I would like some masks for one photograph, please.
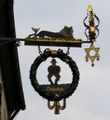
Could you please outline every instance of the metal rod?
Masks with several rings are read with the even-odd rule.
[[[4,37],[0,37],[0,41],[25,41],[25,39],[21,38],[10,38]]]
[[[92,43],[92,41],[82,41],[82,45],[84,43]]]
[[[6,42],[5,43],[1,43],[1,45],[0,46],[8,43],[13,42],[24,41],[25,43],[26,39],[24,38],[10,38],[4,37],[0,37],[0,41],[2,42]],[[82,41],[82,45],[84,43],[92,43],[92,41]]]
[[[25,39],[19,38],[12,38],[0,37],[0,47],[7,44],[12,42],[16,42],[25,41]]]

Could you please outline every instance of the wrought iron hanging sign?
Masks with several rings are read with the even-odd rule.
[[[55,110],[55,114],[59,114],[60,112],[60,110],[64,110],[66,107],[66,99],[73,94],[76,89],[78,85],[80,76],[79,75],[79,71],[77,66],[74,60],[69,55],[69,51],[70,47],[82,47],[82,44],[86,43],[90,44],[90,47],[89,48],[85,48],[86,55],[85,57],[86,61],[90,61],[89,60],[92,62],[92,66],[94,66],[94,61],[99,59],[100,58],[99,53],[100,48],[99,47],[95,47],[94,43],[95,43],[97,38],[99,34],[99,30],[98,28],[100,21],[98,17],[93,13],[93,10],[91,5],[89,5],[87,11],[87,16],[84,18],[83,23],[86,29],[85,30],[85,34],[87,38],[86,42],[81,39],[75,39],[73,35],[73,28],[71,27],[66,26],[58,32],[53,32],[43,30],[39,32],[40,28],[32,28],[32,30],[34,33],[29,35],[26,39],[16,39],[17,46],[18,45],[20,45],[19,41],[25,41],[25,45],[31,45],[38,46],[39,54],[39,55],[35,60],[32,65],[30,71],[30,77],[31,83],[36,92],[38,92],[39,95],[44,98],[47,99],[48,107],[49,109],[53,109]],[[59,84],[59,83],[61,76],[60,74],[61,68],[59,65],[55,65],[57,64],[57,60],[55,59],[58,59],[67,64],[70,69],[71,69],[72,75],[72,81],[71,83]],[[51,58],[51,64],[48,68],[48,73],[47,77],[48,81],[49,84],[42,84],[44,85],[39,84],[39,81],[37,77],[37,71],[39,66],[49,58]],[[67,51],[66,53],[61,49],[56,50],[52,50],[49,48],[45,49],[43,53],[41,50],[41,47],[39,46],[57,46],[62,47],[60,46],[67,47]],[[6,40],[5,43],[3,42],[0,46],[5,44],[9,43],[11,38],[1,38],[1,40]],[[52,79],[53,75],[55,78],[55,80]],[[61,99],[63,102],[63,104],[60,103]],[[91,52],[94,52],[94,54],[91,54]],[[15,41],[14,37],[13,40],[14,41]]]
[[[38,47],[40,55],[36,58],[31,67],[30,73],[30,77],[31,83],[36,92],[38,92],[39,95],[44,98],[47,99],[48,103],[48,107],[49,109],[53,109],[55,110],[55,114],[59,114],[60,112],[60,110],[62,110],[66,108],[66,98],[67,98],[73,94],[77,87],[79,82],[79,71],[77,66],[75,62],[69,55],[69,51],[70,47],[81,47],[83,43],[91,43],[90,48],[85,48],[86,56],[86,61],[90,61],[89,60],[92,62],[92,66],[94,66],[94,62],[96,59],[99,60],[99,55],[98,53],[100,48],[96,48],[94,45],[94,42],[96,42],[96,38],[98,37],[99,33],[99,28],[98,30],[99,22],[100,22],[99,19],[93,12],[91,5],[89,5],[87,11],[87,16],[85,17],[83,22],[85,27],[86,27],[85,32],[86,38],[87,36],[87,41],[84,41],[80,39],[75,39],[73,36],[73,28],[71,27],[66,26],[58,32],[52,32],[43,30],[39,32],[40,28],[32,28],[33,34],[31,34],[26,38],[25,45],[38,45]],[[60,73],[61,69],[60,66],[56,65],[57,61],[56,62],[56,58],[59,59],[68,65],[71,70],[73,76],[72,79],[72,83],[60,84],[59,83],[61,77]],[[49,59],[47,58],[52,58],[51,64],[48,68],[48,73],[47,77],[49,84],[46,84],[40,85],[37,78],[37,72],[38,68],[41,64],[42,63]],[[66,47],[68,48],[66,53],[62,52],[64,51],[60,49],[56,50],[52,50],[48,48],[43,51],[45,52],[42,52],[40,46],[61,46]],[[55,78],[55,80],[53,82],[52,77],[53,75]],[[91,51],[94,51],[94,55],[91,55]],[[95,20],[97,21],[97,25],[95,25]],[[61,99],[63,102],[63,104],[60,103]],[[89,18],[89,21],[87,21],[87,18]]]
[[[48,105],[49,109],[51,109],[55,108],[55,114],[59,114],[59,110],[63,110],[65,108],[66,102],[66,98],[73,94],[76,89],[76,88],[78,85],[79,77],[79,73],[78,68],[76,64],[72,58],[66,54],[60,49],[58,51],[54,50],[46,49],[44,52],[37,57],[31,67],[30,75],[31,83],[34,88],[39,94],[39,95],[48,100]],[[46,85],[40,85],[36,77],[37,72],[36,72],[38,68],[41,63],[46,61],[49,57],[53,58],[51,62],[53,64],[48,67],[48,73],[47,77],[50,84]],[[59,58],[61,61],[65,62],[69,66],[71,70],[73,75],[72,82],[73,83],[59,84],[58,83],[59,81],[61,76],[60,75],[60,66],[57,66],[56,63],[57,62],[55,58]],[[63,100],[63,107],[60,106],[60,100]],[[55,76],[55,82],[52,81],[52,76]],[[54,105],[51,106],[50,102],[54,102]]]

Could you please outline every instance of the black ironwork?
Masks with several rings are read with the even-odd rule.
[[[99,29],[98,28],[100,21],[98,17],[93,13],[93,10],[91,5],[89,5],[87,11],[87,16],[84,18],[83,23],[86,28],[85,30],[85,34],[87,38],[87,39],[91,44],[89,48],[85,48],[86,55],[85,58],[88,63],[89,59],[92,63],[91,65],[94,66],[94,62],[95,60],[99,60],[99,53],[98,53],[100,48],[98,46],[97,49],[94,45],[94,41],[95,42],[99,34]],[[87,18],[89,18],[88,25],[86,22]],[[94,55],[91,55],[90,52],[93,51],[94,53]],[[95,21],[97,21],[97,24],[95,24]],[[82,42],[85,43],[87,42]]]
[[[31,67],[30,73],[30,77],[31,83],[35,90],[36,91],[43,97],[50,101],[59,101],[59,100],[68,98],[69,96],[73,94],[76,89],[78,85],[79,79],[79,72],[78,68],[76,64],[71,57],[66,54],[60,49],[58,51],[54,50],[47,49],[41,54],[39,54],[41,55],[37,57]],[[36,75],[37,75],[37,72],[36,72],[40,64],[49,58],[49,57],[56,58],[58,58],[64,62],[68,64],[71,70],[73,75],[72,82],[73,83],[61,84],[57,84],[57,81],[56,84],[53,84],[53,83],[49,85],[39,85],[39,83],[38,83]],[[57,77],[59,77],[58,75]]]
[[[39,33],[37,32],[41,29],[39,28],[33,28],[32,26],[32,30],[34,31],[34,33],[29,35],[28,38],[44,38],[48,37],[53,39],[58,38],[65,38],[74,39],[73,36],[73,31],[72,27],[70,27],[64,26],[64,27],[61,31],[57,32],[52,32],[44,30],[39,32]]]
[[[51,62],[52,64],[48,67],[48,71],[49,75],[48,73],[48,79],[52,86],[53,84],[57,85],[58,82],[61,76],[60,77],[60,73],[59,75],[61,69],[60,66],[56,65],[57,62],[56,59],[53,58]],[[54,76],[55,78],[55,84],[52,80],[52,77]]]
[[[94,42],[98,36],[99,34],[99,29],[98,28],[100,21],[98,17],[99,16],[96,16],[93,12],[92,6],[90,5],[89,4],[87,12],[87,16],[84,18],[83,23],[86,28],[85,30],[85,34],[87,38],[87,40],[91,41],[89,42]],[[89,18],[89,22],[87,25],[86,21],[88,17]],[[95,19],[97,22],[96,26],[95,24]]]
[[[89,5],[87,11],[87,16],[84,18],[83,23],[85,27],[85,34],[87,38],[87,40],[77,39],[74,38],[73,33],[73,28],[71,27],[66,26],[58,32],[53,32],[45,30],[40,31],[39,32],[40,28],[36,28],[32,27],[32,31],[34,32],[24,39],[20,38],[8,38],[0,37],[0,47],[2,47],[2,46],[10,43],[11,42],[15,42],[17,46],[20,46],[21,45],[20,41],[22,41],[26,44],[24,45],[37,45],[38,47],[39,54],[40,54],[35,60],[31,67],[30,73],[30,77],[31,83],[34,88],[39,94],[40,95],[48,100],[48,108],[51,109],[55,109],[55,114],[59,114],[60,110],[61,110],[65,109],[66,105],[66,98],[73,94],[76,89],[78,85],[79,79],[79,71],[77,66],[74,60],[69,56],[68,56],[70,52],[70,47],[82,47],[82,44],[89,43],[90,43],[90,47],[89,48],[85,48],[86,55],[85,57],[86,61],[90,61],[89,60],[92,62],[92,66],[94,66],[94,62],[95,60],[99,60],[100,57],[98,53],[100,49],[98,46],[97,49],[94,45],[94,43],[96,40],[99,34],[99,29],[98,29],[100,21],[98,17],[94,13],[91,5]],[[71,83],[63,84],[58,84],[58,82],[60,79],[60,66],[56,65],[56,59],[54,58],[58,58],[64,62],[68,64],[72,72],[73,77]],[[50,56],[52,59],[52,63],[48,68],[48,74],[47,76],[50,83],[48,86],[48,84],[40,85],[37,80],[36,73],[37,75],[37,70],[39,66],[41,63],[46,61]],[[40,46],[56,46],[67,47],[67,51],[65,54],[60,48],[58,51],[54,50],[47,49],[42,52]],[[11,117],[11,119],[13,119],[19,110],[16,110]],[[60,100],[63,100],[63,104],[61,106],[60,104]],[[52,76],[55,76],[55,81],[52,80]],[[94,53],[94,55],[91,55],[91,51],[95,52]],[[88,21],[86,20],[89,19]]]

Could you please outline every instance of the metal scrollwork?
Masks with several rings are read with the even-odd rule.
[[[85,58],[88,63],[89,59],[92,63],[92,66],[94,66],[94,62],[95,60],[99,60],[100,57],[98,51],[99,53],[100,48],[99,47],[95,47],[94,45],[94,41],[95,43],[97,36],[98,38],[99,33],[99,29],[98,28],[100,21],[98,17],[93,13],[93,10],[91,5],[88,5],[87,14],[88,15],[84,18],[83,23],[86,28],[85,30],[85,34],[87,38],[87,39],[91,44],[89,48],[85,48],[86,55]],[[87,18],[89,18],[88,24],[89,23],[88,25],[86,22]],[[94,52],[93,56],[92,54],[91,56],[91,52]],[[97,22],[97,24],[95,24],[95,19]]]
[[[91,40],[89,41],[94,42],[98,36],[99,35],[99,31],[98,27],[100,22],[99,18],[93,13],[93,10],[91,5],[89,5],[87,11],[88,12],[86,17],[84,18],[83,23],[86,28],[85,30],[85,34],[88,40]],[[89,24],[86,23],[86,20],[89,16]],[[96,26],[94,20],[95,22],[95,19],[97,22]]]

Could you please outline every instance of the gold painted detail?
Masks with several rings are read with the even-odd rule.
[[[51,53],[53,57],[56,57],[57,55],[57,51],[55,50],[51,50]]]
[[[90,5],[88,5],[87,12],[93,12],[92,6]]]
[[[89,60],[92,62],[92,66],[94,66],[94,62],[95,60],[99,60],[100,57],[98,51],[99,53],[100,48],[96,48],[92,42],[89,48],[85,48],[86,56],[85,57],[86,61],[90,61]],[[95,53],[91,55],[91,52],[93,52]]]
[[[88,5],[87,11],[87,15],[84,19],[83,23],[86,28],[85,30],[85,34],[87,38],[87,40],[89,40],[91,42],[97,41],[96,40],[99,34],[99,30],[98,27],[100,23],[100,21],[98,17],[98,16],[95,15],[91,5]],[[89,20],[87,23],[87,19],[89,18]]]
[[[65,90],[61,87],[47,87],[46,90],[52,92],[61,92]]]
[[[26,38],[25,41],[25,45],[35,45],[50,46],[68,46],[68,45],[72,47],[81,47],[82,44],[82,40],[80,39],[68,39],[64,38],[66,39],[60,38],[54,38],[56,39],[52,38],[54,39],[48,38]]]
[[[79,39],[68,39],[64,38],[66,39],[60,38],[55,39],[57,38],[50,39],[52,38],[26,38],[26,41],[34,41],[45,42],[43,41],[48,42],[52,42],[50,41],[57,42],[72,42],[70,43],[74,42],[78,43],[76,42],[81,42],[83,40]]]
[[[63,99],[63,105],[60,104],[60,101],[55,101],[51,102],[53,101],[48,101],[48,108],[50,109],[54,109],[54,113],[56,114],[60,114],[60,110],[64,110],[66,107],[66,99]]]

